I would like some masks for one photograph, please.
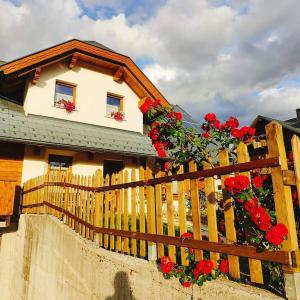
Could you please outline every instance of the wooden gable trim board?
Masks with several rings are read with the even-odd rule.
[[[40,68],[36,68],[34,73],[33,76],[32,80],[32,84],[35,84],[33,85],[37,84],[37,83],[40,78],[42,70],[42,68],[38,67]]]
[[[138,84],[148,91],[147,95],[152,98],[161,99],[163,105],[169,106],[169,103],[145,75],[129,57],[121,54],[100,48],[78,40],[74,39],[74,40],[69,41],[38,52],[16,60],[10,62],[0,66],[0,71],[2,71],[4,75],[7,75],[19,72],[33,65],[39,64],[46,60],[50,60],[56,56],[65,54],[67,52],[77,51],[85,53],[85,54],[108,60],[119,65],[126,66],[129,71],[136,80]]]

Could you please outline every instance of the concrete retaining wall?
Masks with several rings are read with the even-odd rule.
[[[0,252],[0,300],[16,299],[45,300],[88,300],[93,299],[118,300],[127,299],[146,300],[156,299],[171,300],[196,299],[281,299],[266,291],[232,282],[225,279],[220,279],[207,283],[202,287],[182,288],[176,280],[165,280],[155,264],[139,259],[115,253],[96,247],[95,244],[82,238],[52,216],[22,215],[20,219],[19,230],[2,236]]]

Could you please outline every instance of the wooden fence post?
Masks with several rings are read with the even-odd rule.
[[[139,214],[140,228],[140,232],[145,233],[145,189],[142,185],[140,188],[139,186]],[[146,255],[146,243],[144,240],[140,240],[140,255],[141,257],[145,257]],[[144,180],[145,178],[145,171],[143,167],[141,166],[140,165],[139,174],[139,180]]]
[[[250,275],[251,281],[257,283],[263,283],[263,277],[261,261],[253,259],[248,259],[249,263]],[[250,160],[247,147],[245,143],[240,143],[237,149],[237,157],[238,163],[240,163],[249,162]],[[241,174],[245,176],[246,176],[251,180],[250,172],[245,172]]]
[[[162,200],[162,188],[161,184],[156,184],[155,187],[155,191],[156,211],[156,226],[157,234],[162,235],[163,235],[163,220],[162,209],[163,205]],[[162,243],[158,243],[157,246],[157,253],[159,258],[161,258],[163,255],[164,257],[164,246]],[[162,177],[163,173],[160,169],[156,172],[155,177],[158,178]]]
[[[226,238],[228,241],[228,243],[235,243],[237,239],[236,238],[236,233],[234,221],[234,212],[233,199],[227,195],[224,191],[224,182],[228,175],[223,175],[225,176],[221,176],[223,195],[224,207],[225,207],[224,211],[225,225]],[[229,271],[230,275],[234,278],[240,278],[239,257],[230,255],[228,257],[229,267]],[[225,150],[221,150],[219,154],[220,166],[226,166],[230,165],[228,152]]]
[[[104,193],[102,192],[97,192],[99,193],[96,193],[95,205],[95,209],[94,226],[102,228],[103,226],[103,197]],[[96,186],[98,187],[102,187],[103,185],[103,180],[102,171],[100,170],[99,169],[96,173]],[[101,246],[102,246],[103,242],[102,241],[102,234],[97,233],[95,236],[95,242]]]
[[[137,189],[138,188],[135,187],[131,188],[131,231],[136,232],[137,230],[136,215],[136,207],[137,203],[136,202],[137,193]],[[136,239],[132,239],[131,241],[132,245],[132,253],[135,257],[137,254],[137,243]],[[131,174],[131,182],[135,182],[136,180],[136,170],[134,169],[132,169]]]
[[[292,198],[290,186],[284,184],[282,171],[288,169],[286,153],[283,136],[282,127],[279,123],[274,121],[269,123],[266,127],[267,142],[269,157],[279,157],[280,162],[280,166],[271,168],[272,181],[273,185],[275,207],[276,213],[277,223],[284,223],[288,229],[288,239],[284,241],[282,249],[287,251],[298,250],[298,243]],[[294,269],[290,267],[283,267],[285,275],[285,285],[286,295],[288,299],[300,299],[300,276],[299,269]]]
[[[292,146],[293,156],[294,166],[296,181],[296,185],[298,196],[298,205],[300,208],[300,138],[296,135],[294,135],[292,139]]]

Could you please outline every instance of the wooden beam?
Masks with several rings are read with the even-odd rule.
[[[34,72],[34,74],[32,80],[32,84],[35,84],[33,85],[37,84],[37,83],[40,78],[42,70],[42,68],[36,68]]]
[[[123,81],[124,69],[123,67],[119,67],[114,74],[113,79],[114,81],[119,82]]]
[[[76,53],[72,55],[69,63],[69,69],[73,69],[77,63],[78,59],[78,55]]]

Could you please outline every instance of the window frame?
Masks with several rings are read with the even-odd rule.
[[[112,118],[111,115],[108,114],[107,107],[108,104],[107,103],[108,97],[111,97],[119,100],[120,104],[119,108],[119,112],[124,113],[124,96],[117,94],[109,92],[107,92],[106,99],[106,117]]]
[[[76,107],[76,94],[77,84],[57,79],[55,82],[54,99],[54,107],[59,108],[64,108],[57,105],[55,99],[56,101],[56,86],[57,84],[60,85],[67,87],[72,88],[73,92],[73,97],[72,102]]]
[[[48,153],[48,172],[53,171],[59,171],[61,172],[72,171],[73,161],[74,161],[73,156],[69,155],[64,155],[58,154]],[[50,158],[50,156],[55,157],[64,157],[70,159],[71,162],[69,167],[66,169],[62,170],[60,165],[58,170],[51,169]]]

